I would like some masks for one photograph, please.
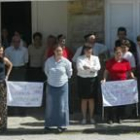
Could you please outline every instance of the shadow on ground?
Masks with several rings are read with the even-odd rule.
[[[70,135],[78,133],[89,134],[95,134],[93,133],[104,135],[104,134],[107,135],[118,135],[123,134],[136,133],[140,134],[140,126],[130,126],[126,125],[110,126],[105,126],[100,124],[99,126],[98,124],[92,129],[93,128],[87,129],[89,128],[85,129],[73,129],[75,130],[70,129],[66,130],[63,134],[70,134]],[[11,129],[7,129],[9,130],[5,133],[1,134],[2,135],[8,136],[17,135],[30,135],[35,134],[33,135],[43,134],[41,135],[50,134],[61,134],[59,133],[58,133],[57,129],[53,129],[50,131],[49,132],[44,130],[45,129],[31,129],[25,128],[19,127],[21,128]],[[39,124],[34,124],[37,125],[41,125]],[[72,127],[74,127],[73,125]]]

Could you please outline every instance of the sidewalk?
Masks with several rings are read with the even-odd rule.
[[[94,125],[80,125],[78,121],[71,120],[71,124],[68,128],[66,132],[59,134],[54,131],[52,132],[54,133],[47,134],[44,130],[44,119],[39,115],[36,117],[30,117],[32,116],[24,117],[9,117],[8,120],[8,130],[6,134],[0,135],[0,140],[125,140],[123,139],[132,140],[140,140],[140,121],[138,120],[124,120],[122,124],[117,124],[109,125],[105,123],[98,123]]]
[[[102,134],[108,134],[106,135],[112,134],[116,135],[117,134],[123,134],[136,133],[140,133],[140,120],[124,120],[122,124],[118,124],[116,123],[112,125],[110,125],[106,123],[97,123],[94,125],[89,124],[85,125],[81,125],[78,120],[71,120],[70,123],[71,123],[66,132],[64,133],[67,134],[73,134],[77,133],[77,134],[81,133],[86,134],[91,134],[95,133]],[[38,118],[32,117],[9,117],[8,120],[8,132],[7,134],[21,135],[24,134],[43,134],[45,133],[44,128],[44,121],[42,118],[36,117]]]

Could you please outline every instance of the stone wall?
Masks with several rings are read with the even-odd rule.
[[[104,0],[77,0],[73,1],[69,1],[68,4],[68,35],[67,33],[68,38],[68,42],[69,46],[75,50],[78,47],[84,42],[83,36],[86,34],[91,33],[97,33],[98,39],[98,41],[103,42],[104,40]]]

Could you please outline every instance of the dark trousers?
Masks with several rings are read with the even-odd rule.
[[[122,120],[124,109],[124,107],[123,106],[120,106],[116,107],[110,107],[106,108],[107,116],[107,120],[109,120],[116,121],[114,120],[119,121],[121,118]]]

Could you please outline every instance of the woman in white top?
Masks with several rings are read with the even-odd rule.
[[[72,65],[70,61],[63,57],[63,48],[59,45],[57,44],[54,48],[54,55],[46,60],[45,65],[45,73],[47,77],[47,98],[45,124],[45,129],[47,129],[51,127],[58,127],[58,131],[60,132],[64,131],[66,126],[69,125],[69,112],[68,93],[68,79],[71,78],[72,74]]]
[[[131,65],[132,70],[135,70],[136,68],[136,63],[135,59],[133,55],[129,50],[131,46],[130,41],[128,40],[123,40],[122,43],[123,54],[123,58],[127,60],[127,62],[128,60]]]
[[[88,105],[89,103],[90,124],[91,123],[93,124],[95,122],[93,118],[94,106],[94,100],[96,93],[97,95],[98,89],[98,71],[99,71],[101,67],[100,65],[99,58],[96,56],[92,55],[92,46],[88,44],[86,44],[83,49],[82,55],[77,58],[77,64],[76,62],[77,67],[78,85],[78,90],[79,96],[81,100],[81,108],[83,117],[82,124],[86,124],[86,114]]]

